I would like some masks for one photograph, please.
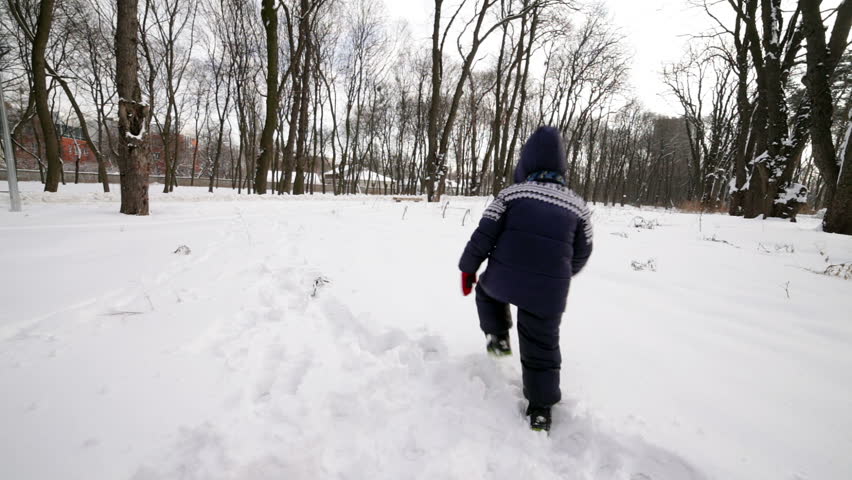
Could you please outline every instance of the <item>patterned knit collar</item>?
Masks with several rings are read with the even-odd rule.
[[[542,170],[533,173],[527,176],[526,181],[536,181],[550,183],[557,183],[561,185],[566,186],[567,182],[563,174],[553,171]]]

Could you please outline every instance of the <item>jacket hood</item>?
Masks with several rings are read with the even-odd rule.
[[[564,145],[560,132],[555,127],[543,126],[537,129],[528,139],[522,148],[519,161],[514,173],[514,183],[522,183],[530,174],[540,171],[553,171],[565,175],[567,168],[567,163]]]

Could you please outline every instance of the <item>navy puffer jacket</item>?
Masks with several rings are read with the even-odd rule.
[[[484,213],[479,225],[467,245],[459,263],[461,271],[474,274],[487,258],[488,266],[480,280],[480,285],[491,296],[500,301],[512,304],[538,315],[548,317],[560,315],[564,312],[571,278],[583,269],[592,252],[592,229],[589,210],[582,198],[561,183],[550,181],[525,181],[531,174],[544,171],[565,174],[567,167],[564,148],[560,133],[552,127],[541,127],[532,134],[523,147],[514,177],[516,183],[500,192]]]

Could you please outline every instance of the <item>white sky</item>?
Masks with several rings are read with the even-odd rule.
[[[649,110],[668,115],[679,115],[680,111],[673,98],[668,95],[661,79],[662,66],[680,59],[684,52],[688,34],[704,32],[715,24],[702,10],[690,7],[687,0],[601,0],[608,8],[616,25],[620,27],[626,38],[627,47],[633,52],[631,79],[635,95]],[[432,24],[433,0],[385,0],[389,19],[404,18],[410,23],[415,37],[428,45]],[[456,2],[446,2],[451,5]]]
[[[678,61],[683,56],[690,34],[704,33],[716,24],[703,10],[690,6],[686,0],[604,0],[614,19],[615,23],[620,27],[633,54],[633,62],[631,74],[635,95],[649,110],[669,115],[678,115],[682,113],[676,102],[668,93],[661,79],[661,72],[664,64]]]

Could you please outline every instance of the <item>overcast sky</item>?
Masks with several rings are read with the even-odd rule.
[[[679,115],[679,109],[672,98],[667,95],[660,76],[663,64],[677,61],[683,54],[688,34],[705,31],[713,25],[713,21],[700,10],[690,7],[687,0],[603,0],[615,22],[625,35],[628,48],[633,54],[633,59],[630,84],[634,86],[634,93],[647,108],[656,112],[671,115]],[[385,0],[389,16],[408,19],[415,37],[427,43],[431,32],[432,13],[434,2],[430,0]]]
[[[616,23],[626,36],[629,47],[634,55],[631,74],[636,96],[650,109],[657,112],[672,115],[680,115],[680,110],[674,99],[669,96],[661,80],[661,72],[663,64],[677,61],[683,56],[689,35],[704,32],[713,27],[714,23],[702,10],[689,6],[687,0],[605,0],[607,5]]]

